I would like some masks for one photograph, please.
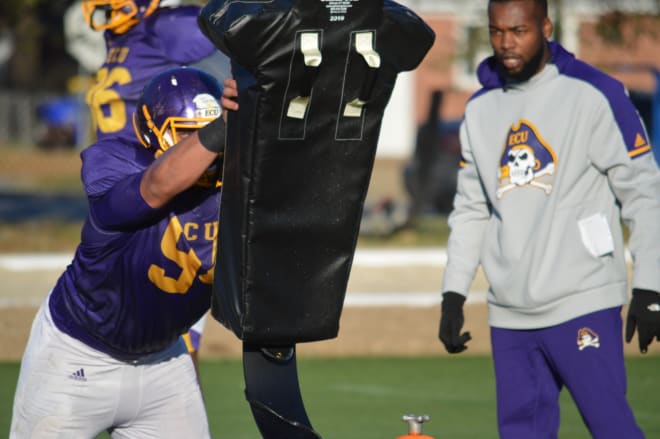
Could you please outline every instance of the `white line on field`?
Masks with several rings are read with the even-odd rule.
[[[344,306],[352,308],[379,307],[399,307],[426,308],[436,306],[441,303],[441,295],[439,291],[437,292],[399,292],[377,293],[348,292],[345,297]],[[7,308],[23,306],[37,306],[42,302],[43,298],[37,297],[0,297],[0,308]],[[486,292],[471,292],[468,297],[466,304],[485,303],[486,296]]]
[[[41,253],[9,254],[0,254],[0,268],[11,271],[20,272],[58,270],[64,270],[72,260],[73,255],[69,253]]]
[[[445,266],[447,259],[446,249],[442,248],[413,248],[411,249],[357,249],[353,261],[353,266],[376,267],[415,266],[425,265],[438,266]]]
[[[441,304],[441,294],[439,290],[436,292],[403,292],[371,293],[349,292],[345,295],[344,306],[349,307],[372,307],[376,306],[389,307],[399,306],[408,307],[432,307]],[[478,303],[485,303],[486,299],[486,292],[475,291],[469,293],[466,304]]]
[[[426,248],[422,249],[357,249],[353,261],[353,266],[372,267],[416,266],[421,265],[444,266],[446,259],[446,252],[444,248]],[[17,272],[51,270],[64,270],[74,256],[69,253],[8,253],[0,255],[0,268]]]
[[[353,261],[353,266],[378,268],[383,267],[432,266],[445,267],[447,260],[446,248],[414,248],[412,249],[356,249]],[[71,261],[74,255],[67,253],[39,253],[9,254],[0,254],[0,268],[18,272],[48,270],[64,270]],[[626,260],[630,263],[631,259],[630,254],[626,250]]]

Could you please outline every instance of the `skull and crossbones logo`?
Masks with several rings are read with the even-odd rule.
[[[552,175],[554,171],[554,163],[549,163],[544,169],[539,169],[541,165],[533,149],[527,145],[519,145],[510,149],[507,155],[507,163],[509,180],[509,184],[500,187],[496,192],[499,199],[505,192],[519,186],[529,185],[543,190],[546,194],[550,193],[553,186],[536,180],[543,175]]]

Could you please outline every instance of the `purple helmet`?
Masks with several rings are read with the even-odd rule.
[[[133,125],[139,141],[157,157],[181,140],[182,136],[198,129],[220,116],[222,112],[220,101],[223,90],[222,85],[210,75],[198,69],[189,67],[178,67],[166,71],[157,75],[148,82],[138,100],[136,109],[133,115]]]

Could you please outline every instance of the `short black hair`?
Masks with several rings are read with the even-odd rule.
[[[542,12],[542,17],[544,18],[548,16],[548,4],[547,0],[530,0],[535,3],[536,7]],[[521,0],[489,0],[489,3],[505,3],[513,1],[523,1]]]

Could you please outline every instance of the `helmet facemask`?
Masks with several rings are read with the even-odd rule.
[[[91,28],[97,31],[106,30],[110,30],[114,33],[121,34],[127,31],[142,19],[150,15],[159,5],[160,0],[84,0],[82,3],[82,8],[85,19]]]

